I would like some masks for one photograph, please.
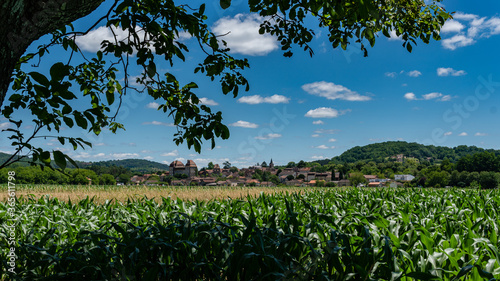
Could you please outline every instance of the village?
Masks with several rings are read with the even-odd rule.
[[[203,168],[199,171],[196,163],[192,160],[188,160],[185,164],[177,160],[173,161],[169,166],[169,171],[165,171],[158,175],[154,174],[135,175],[130,180],[130,184],[135,185],[161,185],[184,186],[260,186],[271,187],[281,185],[303,187],[309,186],[334,187],[352,186],[355,181],[351,182],[352,174],[344,176],[339,171],[316,172],[310,167],[276,168],[271,158],[269,165],[263,166],[257,165],[246,168],[227,167],[221,168],[219,164],[214,164],[212,169]],[[413,175],[394,175],[394,179],[380,178],[376,175],[363,175],[364,179],[359,183],[355,183],[356,186],[363,187],[399,187],[403,186],[405,182],[409,182],[415,178]]]

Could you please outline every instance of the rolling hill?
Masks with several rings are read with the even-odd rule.
[[[422,161],[430,159],[430,161],[442,160],[447,157],[450,161],[454,162],[466,155],[472,154],[485,151],[493,152],[497,155],[500,155],[500,150],[487,149],[479,148],[475,146],[469,146],[461,145],[453,148],[441,146],[426,145],[401,141],[389,141],[386,142],[370,144],[365,146],[357,146],[350,149],[338,156],[328,159],[318,161],[314,161],[323,165],[331,161],[335,163],[352,163],[358,161],[370,161],[381,162],[385,161],[390,157],[399,154],[404,154],[405,157],[413,157]]]

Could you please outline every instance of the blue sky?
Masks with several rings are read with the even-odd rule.
[[[351,45],[347,51],[331,48],[324,30],[316,30],[316,36],[311,45],[316,53],[312,58],[297,47],[292,58],[284,58],[274,37],[258,35],[258,17],[248,14],[245,1],[234,1],[230,9],[222,11],[215,0],[206,6],[212,31],[217,34],[231,33],[225,37],[235,57],[248,57],[251,67],[243,73],[251,83],[250,92],[241,92],[237,98],[222,95],[219,84],[194,73],[193,68],[203,57],[196,47],[194,40],[182,38],[183,42],[192,47],[185,63],[175,64],[172,68],[166,64],[159,66],[160,70],[171,72],[183,83],[196,82],[199,86],[195,93],[214,110],[222,111],[225,124],[230,126],[231,136],[229,140],[218,140],[216,149],[210,150],[208,143],[199,155],[185,145],[177,146],[172,141],[175,130],[169,117],[156,110],[158,104],[150,97],[131,92],[126,96],[117,121],[124,123],[126,130],[113,134],[106,131],[97,136],[81,131],[65,130],[61,133],[81,137],[94,144],[92,149],[74,151],[48,139],[39,140],[39,144],[46,148],[63,150],[76,159],[84,161],[137,158],[169,163],[177,159],[183,161],[191,158],[201,167],[209,162],[220,163],[227,161],[241,168],[272,159],[277,164],[285,165],[290,161],[309,161],[333,157],[352,147],[392,140],[401,140],[442,146],[473,145],[486,148],[500,149],[498,124],[500,117],[499,103],[500,75],[498,47],[500,43],[500,3],[496,0],[483,1],[479,4],[464,0],[446,1],[442,2],[448,12],[456,12],[454,20],[447,23],[442,30],[442,40],[428,45],[420,42],[409,54],[402,46],[402,41],[395,37],[390,39],[380,36],[374,48],[369,48],[369,57],[363,57],[358,45]],[[83,49],[94,52],[106,33],[102,27],[80,42]],[[4,133],[0,133],[0,152],[13,152]],[[98,13],[77,22],[77,26],[87,27]],[[0,130],[10,126],[6,120],[0,119]],[[55,55],[47,61],[53,62],[60,59]],[[36,71],[48,71],[45,65]],[[30,127],[27,122],[24,128],[29,133]],[[18,117],[30,119],[21,112]],[[44,41],[33,43],[33,48]]]

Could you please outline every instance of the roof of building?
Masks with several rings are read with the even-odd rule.
[[[170,167],[184,167],[184,165],[181,161],[177,160],[173,161],[170,165]]]
[[[197,166],[193,160],[188,160],[186,164],[186,167],[197,167]]]

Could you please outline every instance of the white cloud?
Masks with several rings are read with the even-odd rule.
[[[468,136],[468,133],[464,132],[463,132],[458,135],[460,136]]]
[[[442,45],[445,49],[454,50],[460,47],[463,47],[471,45],[475,43],[476,41],[472,38],[468,37],[464,35],[456,35],[452,37],[447,39],[443,39],[442,41]]]
[[[450,95],[446,95],[442,96],[439,100],[440,101],[447,102],[445,101],[450,101],[452,98],[452,96]]]
[[[201,98],[199,99],[201,104],[211,106],[215,106],[219,105],[218,103],[213,100],[206,98]]]
[[[228,47],[231,49],[231,52],[245,55],[256,56],[263,56],[277,49],[278,49],[278,43],[275,37],[268,34],[263,35],[259,34],[260,25],[265,19],[255,14],[238,14],[233,17],[227,17],[217,20],[211,30],[217,35],[221,36],[219,38],[227,42]]]
[[[324,156],[319,156],[315,155],[310,158],[314,160],[319,160],[326,159],[326,157]]]
[[[238,101],[239,103],[254,104],[268,103],[272,104],[287,103],[289,102],[290,98],[280,95],[275,95],[268,97],[263,97],[259,95],[252,95],[254,96],[249,96],[241,97]]]
[[[283,136],[280,134],[274,133],[270,133],[265,135],[255,137],[255,139],[264,140],[266,140],[278,138],[279,138]]]
[[[311,137],[316,138],[321,137],[321,135],[319,134],[314,134],[312,135],[311,136]]]
[[[0,123],[0,130],[2,130],[10,128],[10,122],[2,122],[4,123]]]
[[[443,96],[443,94],[435,92],[427,94],[426,94],[422,96],[424,100],[429,100],[439,98]]]
[[[394,29],[390,31],[390,37],[387,39],[393,41],[393,40],[402,41],[402,36],[400,35],[401,36],[397,36],[396,29],[395,31]]]
[[[458,12],[454,14],[453,17],[455,20],[463,20],[470,21],[475,19],[479,17],[478,16],[473,14],[467,14],[460,12]]]
[[[172,123],[166,123],[158,121],[153,121],[151,122],[143,122],[142,125],[150,125],[165,126],[170,126],[168,127],[176,126]]]
[[[397,74],[396,72],[387,72],[386,71],[385,76],[392,78],[394,78],[398,75]]]
[[[337,140],[333,138],[331,139],[329,139],[328,142],[336,142]]]
[[[152,160],[155,158],[151,156],[147,156],[142,159],[148,160]]]
[[[251,129],[257,128],[260,126],[257,124],[245,121],[240,120],[234,123],[230,124],[229,125],[229,126],[245,128],[253,128]]]
[[[444,68],[442,67],[437,69],[437,75],[440,76],[462,76],[468,74],[463,70],[456,70],[452,68]]]
[[[135,153],[114,153],[110,155],[110,156],[116,159],[120,159],[133,158],[138,158],[139,156],[139,154]]]
[[[159,156],[166,157],[177,157],[179,155],[178,150],[172,150],[174,151],[163,153]]]
[[[316,125],[322,125],[325,123],[323,121],[319,120],[315,121],[313,121],[313,124]]]
[[[151,102],[147,104],[146,107],[152,109],[159,109],[157,108],[161,105],[159,103],[155,102]]]
[[[487,136],[487,134],[486,133],[482,133],[478,132],[474,134],[476,135],[474,136]]]
[[[320,145],[313,148],[322,149],[334,149],[335,147],[336,146],[331,146],[331,147],[324,145]]]
[[[410,71],[408,74],[408,76],[413,77],[418,77],[422,75],[422,73],[421,72],[417,70],[412,70],[414,71]]]
[[[457,33],[463,31],[461,30],[465,28],[465,26],[458,21],[456,20],[449,20],[445,22],[441,29],[441,32],[445,33],[449,32],[453,32]]]
[[[449,101],[453,98],[452,97],[451,95],[444,95],[441,93],[433,92],[428,94],[422,95],[422,99],[417,98],[415,94],[413,93],[406,93],[404,96],[404,98],[410,101],[415,100],[432,100],[445,101]]]
[[[317,129],[319,130],[315,130],[314,133],[321,134],[334,134],[338,132],[338,130],[330,129]]]
[[[405,99],[410,100],[417,100],[416,95],[413,93],[406,93],[404,96]]]
[[[371,100],[371,97],[363,96],[358,93],[347,88],[341,85],[337,85],[333,83],[324,81],[319,81],[321,82],[316,82],[308,84],[303,85],[302,88],[305,91],[310,94],[326,98],[330,100],[334,100],[339,99],[349,101],[366,101]]]
[[[451,136],[452,134],[452,133],[450,130],[449,132],[445,132],[444,135],[445,136]]]
[[[348,112],[350,110],[342,111],[344,112],[339,112],[338,110],[331,108],[323,107],[318,108],[313,110],[309,110],[305,115],[305,117],[316,118],[335,118]]]

